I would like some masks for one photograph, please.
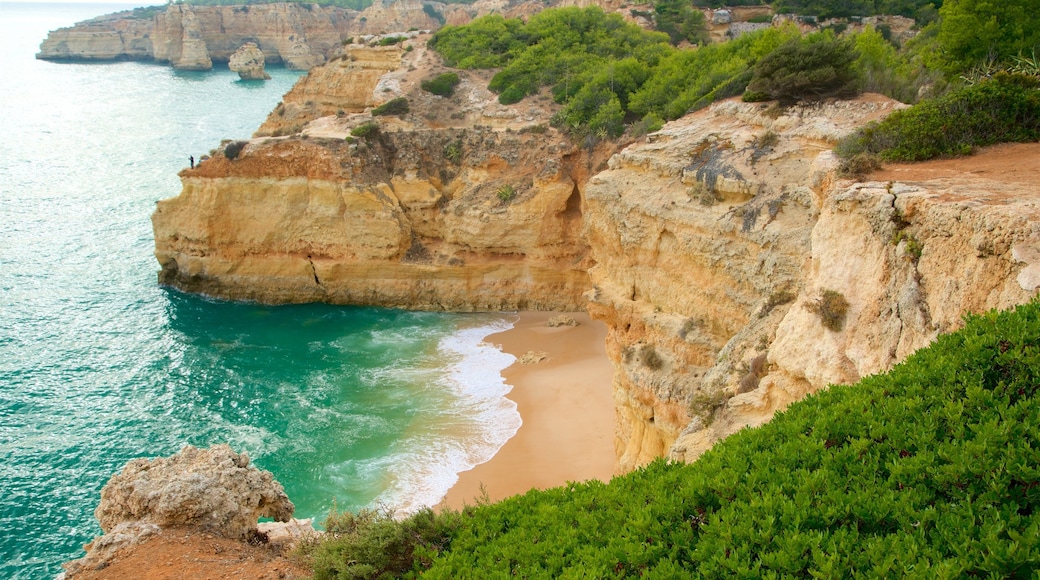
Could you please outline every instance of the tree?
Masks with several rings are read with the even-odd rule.
[[[697,44],[706,44],[709,39],[705,25],[705,20],[702,12],[693,8],[688,1],[680,0],[657,0],[654,4],[654,16],[657,30],[667,33],[674,45],[684,40]]]
[[[1005,61],[1020,53],[1027,54],[1040,50],[1040,0],[946,0],[940,10],[939,43],[945,54],[947,72],[955,74],[966,70],[979,63]]]
[[[830,35],[817,34],[802,40],[792,39],[761,59],[755,66],[754,75],[748,86],[749,91],[764,93],[784,104],[829,97],[847,97],[858,93],[858,80],[854,65],[857,54],[850,40],[839,40]]]

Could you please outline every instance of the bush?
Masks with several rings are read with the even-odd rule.
[[[914,161],[969,154],[974,148],[1005,142],[1024,142],[1040,140],[1040,81],[1031,76],[1001,73],[992,78],[894,113],[881,122],[869,125],[839,142],[835,152],[846,160],[862,154],[878,155],[884,161]]]
[[[435,513],[430,508],[425,508],[407,518],[398,520],[387,510],[363,510],[356,514],[332,510],[324,524],[326,533],[324,538],[316,543],[303,545],[300,552],[310,561],[316,580],[349,579],[374,579],[395,578],[421,572],[431,565],[433,557],[448,546],[451,536],[460,524],[460,514],[449,510]]]
[[[809,305],[809,309],[819,317],[824,327],[832,331],[837,332],[842,331],[845,321],[849,304],[843,295],[836,291],[830,290],[823,290],[820,296],[816,301]]]
[[[379,125],[372,122],[368,122],[353,128],[350,132],[351,136],[366,139],[374,138],[379,132]]]
[[[886,373],[870,376],[853,385],[832,386],[791,405],[762,427],[743,430],[718,443],[693,464],[659,461],[608,482],[591,481],[528,493],[463,511],[434,514],[427,510],[398,522],[380,514],[330,518],[327,537],[303,549],[315,564],[315,578],[374,578],[379,574],[430,579],[504,577],[551,578],[749,578],[1032,577],[1040,554],[1040,435],[1035,427],[1040,408],[1040,304],[1035,301],[1010,312],[967,316],[963,330],[941,337]],[[690,409],[711,414],[722,405],[715,391],[705,393]],[[762,374],[766,369],[752,360],[747,373]]]
[[[803,40],[792,39],[761,59],[754,67],[754,75],[747,87],[749,91],[764,93],[786,105],[805,100],[814,100],[829,97],[848,97],[858,93],[858,79],[853,65],[858,55],[849,41],[835,39],[819,33]]]
[[[404,97],[398,97],[388,101],[372,110],[371,114],[374,116],[394,116],[407,114],[409,111],[409,105],[408,100]]]
[[[880,161],[876,155],[864,153],[860,153],[841,160],[837,172],[840,177],[860,180],[864,178],[871,173],[882,168]]]
[[[232,141],[226,145],[223,152],[225,157],[229,160],[234,160],[239,157],[240,154],[248,143],[247,141]]]
[[[402,36],[386,36],[379,40],[378,46],[389,46],[393,45],[398,44],[406,40],[406,37]]]
[[[443,150],[443,154],[446,159],[451,162],[457,164],[462,160],[462,145],[461,141],[455,141],[446,145]]]
[[[428,79],[421,81],[420,85],[422,89],[433,94],[444,97],[451,97],[457,85],[461,82],[457,73],[451,72],[438,75],[432,79]]]

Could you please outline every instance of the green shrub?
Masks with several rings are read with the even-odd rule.
[[[511,185],[507,184],[503,184],[496,190],[496,194],[500,201],[507,203],[511,201],[515,198],[516,194],[515,188]]]
[[[853,65],[858,55],[849,41],[835,39],[824,34],[811,35],[804,40],[792,39],[761,59],[754,67],[754,75],[747,87],[749,91],[765,93],[784,104],[791,104],[804,100],[814,100],[829,97],[847,97],[858,93],[858,79]]]
[[[836,153],[847,160],[861,154],[874,154],[887,161],[915,161],[969,154],[973,148],[1005,142],[1024,142],[1040,140],[1040,81],[1031,76],[1000,73],[993,77],[935,99],[924,101],[910,108],[894,112],[880,123],[871,124],[842,140],[836,148]]]
[[[654,20],[656,29],[669,35],[673,44],[677,44],[682,41],[687,41],[694,44],[706,44],[709,40],[703,12],[694,9],[688,1],[680,0],[654,0]]]
[[[461,522],[460,513],[447,510],[435,513],[428,507],[408,517],[400,520],[394,518],[392,513],[382,510],[363,510],[356,514],[332,510],[324,524],[326,533],[322,541],[303,545],[300,551],[311,564],[315,580],[352,579],[388,579],[418,573],[430,566],[433,557],[448,546],[451,536]]]
[[[791,405],[762,427],[743,430],[718,443],[692,464],[659,461],[608,482],[591,481],[528,493],[463,511],[435,514],[427,510],[398,522],[380,513],[330,517],[327,537],[302,549],[315,565],[315,578],[423,577],[428,579],[521,577],[532,578],[893,578],[1025,578],[1034,576],[1040,559],[1040,437],[1036,427],[1040,409],[1040,307],[1035,301],[1009,312],[968,316],[963,330],[941,337],[886,373],[870,376],[853,385],[832,386]],[[718,396],[706,393],[695,409],[721,409]],[[760,357],[748,363],[747,374],[763,375],[766,362]]]
[[[823,290],[819,298],[814,302],[809,305],[809,309],[819,317],[824,327],[837,333],[843,329],[846,317],[848,311],[849,303],[841,293],[831,290]]]
[[[433,94],[444,97],[451,97],[457,85],[461,82],[457,73],[451,72],[438,75],[432,79],[428,79],[421,81],[420,85],[422,89]]]
[[[372,122],[368,122],[353,128],[350,132],[351,136],[366,139],[374,138],[379,132],[379,124]]]
[[[389,46],[393,45],[398,44],[406,40],[406,37],[402,36],[385,36],[377,42],[378,46]]]
[[[388,101],[372,110],[371,114],[374,116],[395,116],[407,114],[409,111],[409,105],[408,100],[404,97],[398,97]]]
[[[443,153],[444,157],[451,162],[457,164],[461,161],[463,153],[462,150],[462,145],[461,141],[454,141],[444,146]]]
[[[232,141],[226,145],[223,151],[225,157],[229,160],[234,160],[239,157],[240,154],[248,143],[247,141]]]

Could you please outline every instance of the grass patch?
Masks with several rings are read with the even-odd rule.
[[[436,95],[448,98],[452,96],[456,87],[460,84],[461,80],[457,73],[451,72],[447,72],[439,75],[431,79],[426,79],[421,81],[420,85],[423,90]]]

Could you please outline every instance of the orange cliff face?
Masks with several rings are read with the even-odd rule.
[[[502,106],[486,88],[490,72],[460,71],[461,82],[450,99],[422,91],[421,82],[446,70],[420,35],[401,46],[381,47],[349,46],[345,56],[313,70],[289,92],[258,133],[283,136],[255,138],[231,161],[222,152],[182,174],[182,194],[158,203],[153,219],[161,282],[189,291],[225,298],[277,303],[314,301],[437,310],[576,310],[584,308],[583,293],[589,289],[587,246],[581,239],[585,181],[616,145],[582,150],[548,124],[556,106],[547,95],[532,97],[515,106]],[[401,96],[409,101],[409,114],[373,117],[365,108]],[[379,131],[364,138],[350,133],[365,124],[376,124]]]
[[[745,427],[763,424],[788,404],[831,384],[848,383],[889,368],[942,333],[959,328],[964,313],[1004,308],[1029,300],[1040,286],[1040,221],[1037,167],[1000,181],[988,177],[982,158],[957,159],[961,173],[936,180],[899,172],[864,184],[836,178],[837,160],[830,150],[839,137],[902,106],[878,95],[779,110],[773,105],[724,101],[665,126],[663,130],[613,156],[606,170],[592,177],[586,187],[585,235],[593,263],[589,313],[608,325],[607,351],[615,363],[618,470],[627,471],[662,455],[689,462],[717,441]],[[1025,165],[1040,154],[1035,143],[1030,152],[1016,153]]]
[[[558,136],[508,134],[491,130],[445,130],[384,134],[352,144],[342,139],[277,138],[251,144],[234,162],[218,156],[181,175],[185,187],[178,197],[160,202],[153,217],[161,282],[190,291],[226,298],[278,302],[327,302],[444,310],[577,309],[588,286],[585,263],[587,249],[578,239],[581,222],[580,155]],[[443,152],[458,147],[464,166],[446,159]],[[515,193],[510,200],[498,193],[508,188]]]

